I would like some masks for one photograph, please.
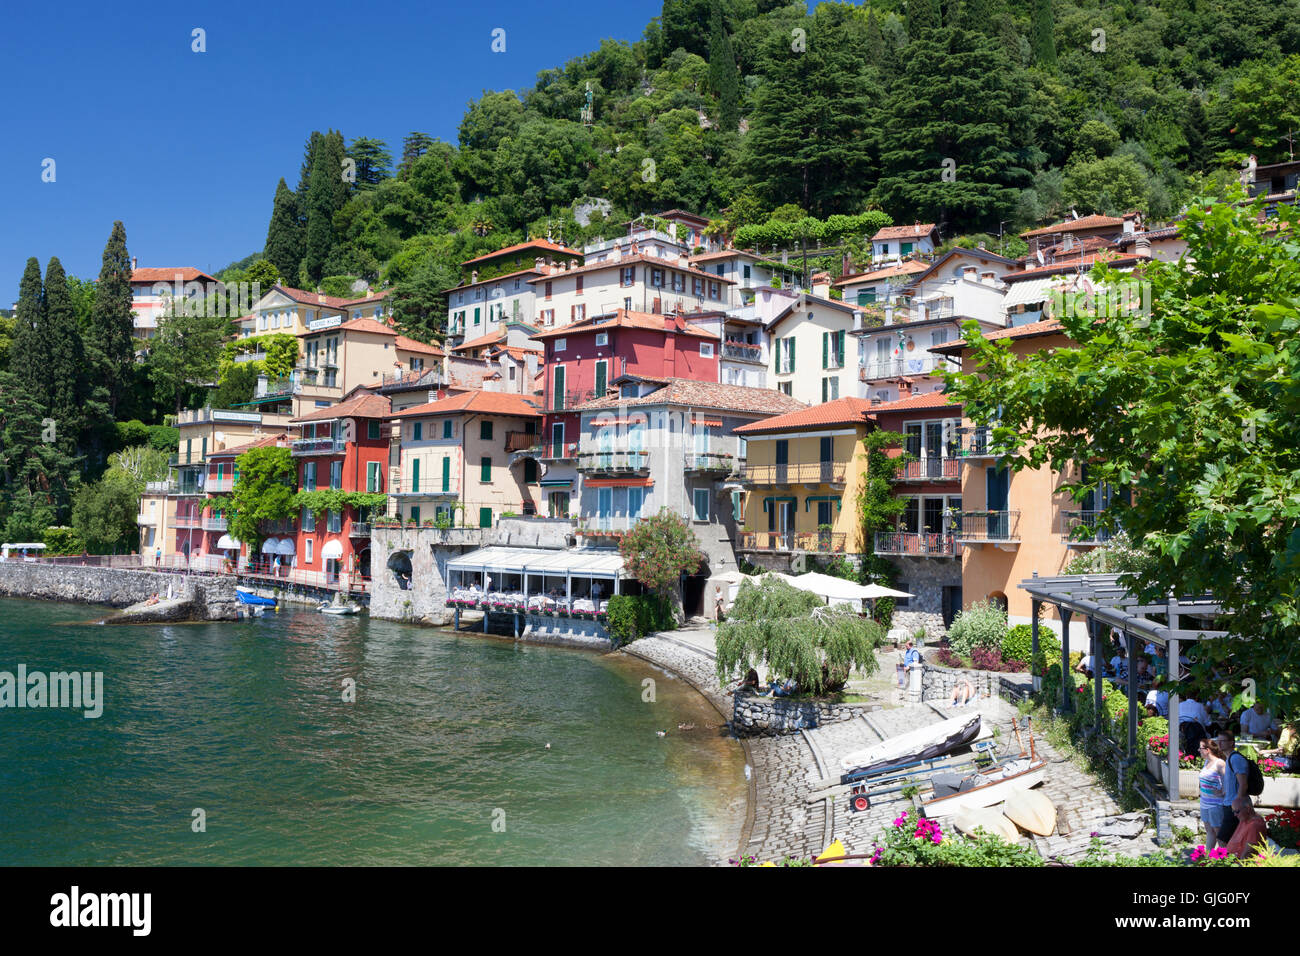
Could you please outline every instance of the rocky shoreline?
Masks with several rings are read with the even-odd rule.
[[[123,613],[107,619],[111,623],[146,623],[158,621],[225,621],[238,619],[238,606],[232,582],[225,580],[150,570],[8,561],[0,563],[0,597],[63,601],[127,609]]]

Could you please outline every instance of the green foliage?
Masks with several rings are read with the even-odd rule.
[[[1032,655],[1032,625],[1019,624],[1009,628],[1002,640],[1001,647],[1003,660],[1014,660],[1029,662]]]
[[[982,833],[976,838],[964,837],[944,830],[945,820],[935,821],[924,818],[915,810],[907,810],[881,833],[881,841],[874,845],[872,866],[973,867],[1042,867],[1046,862],[1032,848],[1010,844],[998,837]]]
[[[948,630],[948,641],[953,651],[963,656],[970,656],[976,648],[1000,649],[1008,630],[1006,612],[997,604],[987,601],[977,601],[957,614]]]
[[[213,314],[206,308],[191,310],[174,305],[171,310],[160,319],[157,334],[153,340],[148,362],[150,376],[159,394],[172,402],[178,413],[203,385],[216,379],[223,342],[233,334],[233,324],[230,318]]]
[[[638,522],[632,531],[620,540],[620,549],[627,572],[647,590],[663,598],[675,593],[681,576],[694,573],[699,567],[702,560],[696,536],[684,517],[664,507],[656,514]]]
[[[85,543],[80,536],[73,528],[66,526],[53,526],[46,529],[41,539],[46,546],[45,556],[69,555],[79,555],[87,552]]]
[[[862,580],[867,583],[873,582],[885,584],[892,583],[896,576],[896,567],[885,558],[874,553],[875,533],[892,529],[907,506],[906,499],[895,495],[891,480],[910,457],[906,453],[892,458],[885,451],[902,443],[903,435],[877,429],[869,432],[863,440],[866,462],[866,474],[857,494],[857,501],[862,547]]]
[[[616,647],[653,633],[673,629],[677,624],[671,603],[660,597],[652,595],[614,595],[609,600],[608,606],[607,629]]]
[[[82,486],[75,495],[71,515],[72,528],[93,553],[103,553],[134,550],[138,542],[137,517],[140,491],[126,473],[109,471],[100,482]]]
[[[886,596],[878,599],[874,602],[873,613],[873,618],[880,626],[883,632],[887,634],[891,628],[895,607],[895,600],[891,597]]]
[[[765,578],[759,585],[743,583],[725,622],[717,627],[716,660],[718,680],[723,683],[762,663],[772,675],[796,680],[799,693],[822,694],[840,689],[854,669],[873,674],[879,666],[874,652],[885,634],[878,623],[865,620],[844,606],[827,607],[819,597],[776,579]]]
[[[284,520],[296,514],[293,487],[296,477],[296,468],[288,448],[270,446],[251,449],[236,458],[237,476],[230,497],[230,511],[229,532],[232,537],[252,547],[260,546],[264,536],[260,529],[260,522]]]
[[[369,514],[382,513],[387,503],[387,495],[381,493],[347,492],[340,489],[319,489],[311,491],[299,491],[293,495],[292,506],[294,512],[306,509],[319,519],[328,511],[340,513],[350,507],[357,511]]]

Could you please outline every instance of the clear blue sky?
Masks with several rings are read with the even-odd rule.
[[[16,298],[23,265],[34,254],[43,265],[56,254],[70,274],[95,279],[114,219],[124,221],[130,253],[144,266],[193,266],[211,272],[262,248],[277,180],[296,186],[304,143],[312,129],[340,129],[348,140],[364,135],[384,139],[396,157],[403,136],[414,129],[453,142],[465,105],[484,90],[530,88],[538,72],[596,48],[603,37],[634,41],[661,8],[661,0],[633,0],[587,5],[492,0],[452,4],[439,1],[383,3],[277,0],[269,2],[107,3],[74,2],[9,4],[0,41],[5,87],[0,109],[0,302],[7,308]],[[192,29],[206,29],[206,53],[191,52]],[[506,29],[506,53],[491,53],[492,30]],[[56,161],[56,182],[42,182],[42,163],[48,157]]]

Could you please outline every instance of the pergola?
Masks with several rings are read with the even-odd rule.
[[[1018,586],[1030,594],[1032,603],[1032,652],[1036,656],[1039,649],[1039,614],[1043,604],[1054,605],[1062,622],[1062,711],[1074,710],[1069,660],[1069,632],[1071,619],[1077,615],[1085,618],[1094,665],[1095,729],[1100,732],[1102,719],[1101,638],[1102,625],[1119,632],[1129,661],[1134,661],[1139,641],[1166,646],[1172,674],[1177,677],[1180,648],[1186,642],[1228,637],[1230,632],[1183,626],[1185,618],[1217,618],[1224,613],[1220,604],[1211,597],[1171,596],[1163,603],[1144,603],[1119,584],[1119,574],[1101,574],[1040,577],[1036,574]],[[1180,741],[1178,723],[1179,697],[1174,692],[1169,695],[1169,742],[1166,792],[1171,800],[1178,798]],[[1137,739],[1138,713],[1136,667],[1129,663],[1127,682],[1128,711],[1125,765],[1130,765],[1138,759]]]

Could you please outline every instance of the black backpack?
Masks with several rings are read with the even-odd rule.
[[[1257,762],[1246,757],[1239,751],[1233,751],[1247,762],[1247,793],[1251,796],[1258,796],[1262,794],[1264,787],[1264,778]]]

